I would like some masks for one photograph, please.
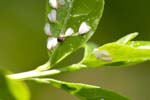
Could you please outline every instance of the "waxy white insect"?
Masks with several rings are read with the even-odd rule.
[[[102,100],[106,100],[103,98],[99,99]]]
[[[48,23],[46,23],[44,27],[44,31],[46,35],[51,36],[52,34],[51,35],[50,24]]]
[[[99,50],[100,49],[95,48],[97,49],[94,49],[94,53],[97,59],[100,59],[101,58],[101,54]]]
[[[49,37],[48,40],[47,44],[47,48],[50,50],[57,46],[58,42],[57,38],[53,37]]]
[[[109,52],[105,50],[94,49],[94,53],[97,59],[100,59],[104,61],[112,61],[112,58]]]
[[[88,26],[86,22],[82,22],[82,23],[79,28],[79,34],[84,34],[90,31],[91,27],[89,25]]]
[[[48,14],[48,18],[50,22],[55,23],[57,18],[57,11],[53,9],[54,10],[50,10],[52,11]]]
[[[65,36],[71,36],[74,32],[75,31],[71,28],[68,28],[65,33]]]
[[[58,4],[61,5],[65,5],[65,0],[58,0]]]
[[[49,0],[49,5],[50,3],[51,7],[57,9],[58,8],[58,4],[57,0]]]

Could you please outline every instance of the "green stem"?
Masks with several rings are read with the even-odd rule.
[[[46,76],[51,75],[49,76],[53,75],[58,74],[63,72],[61,70],[57,70],[53,69],[53,70],[44,71],[42,72],[35,70],[30,71],[26,72],[19,73],[8,75],[6,76],[9,78],[17,80],[25,80],[30,78],[39,77]]]
[[[24,80],[32,78],[37,78],[46,76],[50,76],[62,73],[67,72],[72,72],[80,70],[84,68],[86,68],[86,66],[81,64],[75,64],[71,65],[67,67],[59,69],[53,69],[45,71],[34,70],[26,72],[19,73],[8,75],[6,76],[9,78],[17,80]]]

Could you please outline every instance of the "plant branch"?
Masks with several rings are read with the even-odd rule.
[[[74,65],[70,65],[70,66],[59,69],[53,69],[45,71],[34,70],[20,73],[18,73],[5,76],[11,79],[20,80],[24,80],[32,78],[37,78],[46,76],[50,76],[62,73],[68,72],[72,72],[80,70],[84,68],[86,68],[86,66],[82,64],[72,64]]]

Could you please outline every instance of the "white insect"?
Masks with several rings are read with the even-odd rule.
[[[112,61],[112,58],[108,51],[104,50],[100,50],[96,49],[95,48],[94,53],[97,59],[100,59],[104,61]]]
[[[50,50],[57,46],[58,42],[57,38],[53,37],[50,37],[49,39],[48,37],[47,48]]]
[[[100,98],[100,100],[106,100],[104,98]]]
[[[48,23],[46,23],[44,27],[44,31],[46,35],[51,36],[52,34],[51,35],[50,24]]]
[[[71,28],[68,28],[65,33],[65,36],[71,36],[74,32],[75,31]]]
[[[65,5],[65,1],[63,0],[58,0],[58,4],[61,5]]]
[[[79,34],[84,34],[90,31],[91,27],[89,25],[88,26],[86,22],[82,22],[82,23],[79,28]]]
[[[95,48],[97,49],[94,49],[94,53],[97,59],[100,59],[101,57],[101,52],[100,54],[99,49]]]
[[[58,7],[58,5],[57,0],[49,0],[49,5],[50,3],[51,7],[57,9]]]
[[[55,23],[57,18],[57,11],[53,9],[48,15],[48,17],[49,21]]]

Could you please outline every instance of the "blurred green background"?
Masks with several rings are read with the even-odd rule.
[[[48,60],[48,57],[46,48],[46,44],[47,38],[44,34],[43,30],[45,13],[44,14],[45,8],[45,0],[0,0],[0,65],[14,72],[20,72],[24,71],[31,70],[44,63]],[[98,44],[102,45],[102,44],[114,41],[128,33],[135,32],[135,31],[140,32],[140,36],[136,40],[150,40],[150,0],[106,0],[106,2],[104,14],[100,24],[96,33],[92,38],[91,41],[95,42]],[[78,72],[63,74],[55,77],[55,78],[67,81],[77,82],[81,82],[101,86],[105,88],[117,91],[120,93],[130,97],[136,100],[150,100],[150,77],[149,79],[150,73],[150,62],[146,62],[141,64],[130,67],[120,68],[106,68],[88,69]],[[27,82],[31,91],[32,95],[31,100],[79,100],[74,97],[68,94],[61,90],[53,88],[52,87],[32,82]],[[76,53],[74,58],[72,57],[72,61],[78,59],[80,53]],[[66,59],[65,64],[70,61]]]

